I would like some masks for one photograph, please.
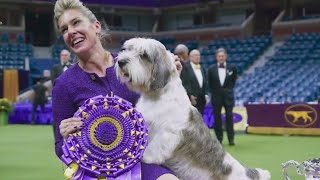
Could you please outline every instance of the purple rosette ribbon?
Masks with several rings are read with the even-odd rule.
[[[89,99],[82,105],[74,115],[74,117],[79,117],[83,119],[84,123],[84,128],[77,132],[70,134],[68,138],[64,141],[62,148],[63,152],[61,159],[68,167],[64,174],[68,179],[81,180],[100,180],[104,179],[111,180],[115,179],[120,180],[141,180],[141,173],[140,162],[147,144],[147,138],[148,132],[146,124],[141,114],[133,107],[131,103],[124,99],[114,95],[108,96],[104,96],[100,95]]]

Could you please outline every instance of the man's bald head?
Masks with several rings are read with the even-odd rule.
[[[174,51],[174,54],[179,56],[183,61],[185,61],[189,58],[188,57],[189,50],[187,46],[183,44],[178,44],[180,45],[177,45]]]
[[[191,51],[189,55],[190,61],[195,64],[199,64],[200,62],[200,51],[196,49],[195,49]]]
[[[69,62],[70,58],[70,52],[68,50],[64,49],[60,52],[60,59],[61,63],[65,64]]]

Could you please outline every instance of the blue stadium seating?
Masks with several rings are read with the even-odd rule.
[[[65,44],[62,36],[61,35],[57,37],[57,41],[56,44],[53,45],[52,50],[52,57],[55,59],[59,59],[60,57],[60,52],[64,49],[69,49]],[[71,59],[75,58],[74,57],[73,53],[72,55],[71,53]]]
[[[174,52],[174,51],[176,44],[176,39],[173,37],[169,37],[165,38],[162,38],[158,39],[161,43],[165,45],[166,48],[172,52]]]
[[[307,16],[303,16],[295,18],[288,16],[283,17],[283,19],[281,20],[286,21],[301,20],[313,19],[320,18],[320,15],[305,15]]]
[[[293,35],[285,41],[284,45],[279,48],[274,56],[271,57],[264,67],[256,68],[254,74],[244,75],[241,79],[237,81],[236,90],[236,101],[246,103],[263,101],[268,103],[277,102],[285,103],[314,101],[320,94],[320,44],[319,46],[320,38],[320,33],[298,33]]]
[[[242,39],[238,39],[232,38],[213,41],[209,43],[208,47],[204,48],[201,52],[202,56],[202,64],[206,69],[212,64],[216,63],[215,57],[215,53],[216,49],[221,48],[225,48],[228,53],[228,62],[236,65],[240,74],[254,62],[264,51],[271,43],[271,36],[253,36],[253,37]]]
[[[31,77],[34,78],[39,78],[43,77],[43,70],[50,70],[54,64],[60,63],[58,59],[51,60],[53,59],[35,59],[31,58],[30,61],[30,65]]]
[[[204,24],[187,26],[183,26],[177,27],[178,30],[191,29],[195,29],[210,28],[223,27],[227,27],[233,25],[230,23],[215,23],[213,24]]]
[[[5,32],[6,33],[2,33],[0,39],[1,37],[1,43],[9,43],[9,33]]]
[[[33,57],[33,48],[31,44],[26,44],[24,41],[24,37],[21,33],[16,36],[16,42],[10,42],[9,39],[9,33],[2,33],[0,39],[1,37],[0,50],[0,69],[24,69],[24,63],[25,57]]]

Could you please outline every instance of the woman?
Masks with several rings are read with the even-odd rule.
[[[103,48],[101,39],[105,39],[107,34],[102,28],[100,23],[96,18],[94,14],[78,0],[58,0],[55,5],[54,10],[56,26],[63,36],[64,42],[69,48],[78,58],[78,62],[67,70],[55,81],[52,94],[53,100],[53,110],[54,122],[56,125],[55,148],[58,158],[63,154],[61,149],[63,142],[63,138],[67,138],[69,134],[81,129],[83,124],[80,118],[72,118],[73,115],[86,99],[99,95],[106,95],[112,92],[117,95],[135,104],[139,96],[129,90],[117,80],[114,68],[114,62],[115,56]],[[171,171],[161,166],[146,164],[142,163],[142,180],[178,180]],[[177,65],[178,70],[182,69],[180,64]]]

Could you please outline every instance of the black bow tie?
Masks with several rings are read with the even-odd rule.
[[[65,68],[63,67],[68,67],[68,64],[63,64],[62,67]]]
[[[219,68],[225,68],[225,67],[224,63],[220,63],[222,64],[219,64]]]

